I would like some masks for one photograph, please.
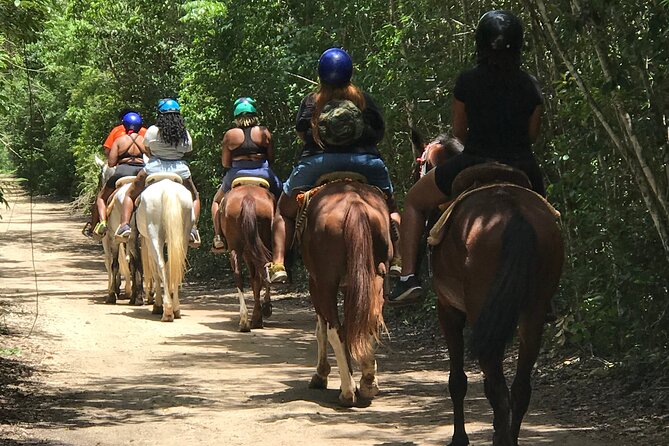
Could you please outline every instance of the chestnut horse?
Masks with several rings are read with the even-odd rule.
[[[266,188],[254,185],[242,185],[233,188],[225,194],[219,215],[221,231],[225,236],[230,254],[230,261],[234,276],[240,304],[240,317],[239,330],[246,333],[253,328],[263,328],[263,316],[267,318],[271,316],[272,310],[270,299],[270,289],[265,276],[265,265],[271,261],[271,253],[268,247],[271,243],[272,237],[271,229],[275,207],[275,201],[273,195]],[[243,291],[243,283],[239,261],[241,255],[248,269],[254,298],[254,307],[250,323]],[[265,287],[263,303],[260,302],[260,292]]]
[[[301,240],[301,250],[304,262],[309,274],[310,294],[317,316],[318,365],[310,383],[311,388],[327,388],[327,378],[331,368],[327,358],[327,346],[328,340],[334,351],[341,381],[340,402],[347,407],[356,404],[356,385],[352,375],[352,359],[360,364],[362,373],[359,395],[367,400],[373,398],[379,391],[376,374],[375,348],[380,331],[384,325],[382,313],[384,279],[392,253],[389,224],[389,214],[384,196],[376,188],[362,183],[347,181],[339,181],[327,184],[311,199],[307,212],[307,218]],[[343,292],[343,325],[339,319],[337,297],[340,287]]]
[[[451,446],[462,446],[470,444],[465,429],[463,405],[467,387],[467,379],[463,368],[464,354],[463,330],[466,322],[472,327],[471,350],[483,370],[485,394],[493,408],[494,446],[517,446],[520,426],[529,404],[531,391],[530,375],[539,353],[545,316],[558,285],[564,259],[562,236],[554,212],[541,196],[528,189],[510,184],[497,184],[471,193],[455,207],[442,240],[433,250],[433,286],[438,298],[437,307],[439,320],[446,339],[450,358],[449,389],[454,409],[454,431]],[[519,341],[517,369],[510,393],[503,373],[503,362],[506,345],[513,337],[517,327]]]

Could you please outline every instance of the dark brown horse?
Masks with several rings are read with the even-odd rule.
[[[334,351],[341,380],[341,391],[339,398],[343,405],[350,406],[356,404],[356,385],[352,375],[352,359],[359,363],[362,371],[359,393],[363,398],[372,399],[379,391],[376,376],[375,345],[383,325],[382,309],[383,303],[383,282],[392,253],[389,228],[389,216],[385,198],[377,189],[362,183],[340,181],[325,185],[312,199],[308,208],[306,225],[302,237],[301,249],[304,262],[309,272],[310,295],[317,315],[318,365],[310,384],[310,388],[326,388],[330,366],[327,359],[327,346],[328,340]],[[343,292],[343,325],[339,319],[337,304],[337,295],[340,288]]]
[[[471,349],[485,376],[485,394],[493,408],[494,446],[517,445],[521,422],[527,410],[531,393],[530,374],[539,353],[545,316],[558,285],[563,263],[563,243],[556,216],[542,198],[530,190],[517,186],[500,184],[472,193],[461,201],[454,210],[442,241],[433,249],[433,285],[438,297],[438,317],[448,345],[450,360],[449,389],[454,409],[454,431],[451,446],[462,446],[470,444],[465,429],[463,405],[467,387],[467,379],[463,369],[464,353],[463,328],[467,322],[473,329]],[[516,376],[509,391],[503,373],[503,362],[506,344],[511,341],[517,327],[519,344]]]
[[[271,261],[271,252],[267,246],[271,246],[271,229],[275,206],[275,200],[271,193],[265,188],[253,185],[243,185],[234,188],[227,192],[224,198],[219,216],[221,231],[225,236],[230,254],[230,261],[236,283],[240,304],[240,331],[247,332],[254,328],[263,328],[263,317],[270,317],[272,312],[269,285],[265,282],[264,271],[265,264]],[[241,255],[248,269],[254,298],[254,306],[250,322],[248,319],[248,312],[245,302],[243,291],[243,283],[239,259]],[[264,287],[264,297],[261,305],[260,293]]]

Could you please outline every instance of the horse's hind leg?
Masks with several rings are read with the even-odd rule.
[[[469,444],[469,440],[465,430],[464,409],[464,401],[467,391],[467,377],[464,371],[464,348],[463,331],[466,319],[464,314],[458,310],[450,306],[444,304],[438,299],[437,306],[439,321],[447,343],[449,354],[449,391],[453,406],[454,420],[454,431],[451,442],[449,446],[465,446]]]
[[[263,280],[260,273],[254,265],[249,265],[249,270],[251,278],[251,284],[254,300],[254,306],[252,314],[251,329],[259,329],[263,328],[263,318],[260,301],[260,294],[263,284]]]
[[[230,250],[230,263],[237,289],[240,307],[240,317],[239,328],[240,332],[251,332],[251,324],[249,320],[248,309],[246,305],[243,290],[243,282],[242,280],[239,262],[239,257],[236,250]]]
[[[331,367],[327,358],[327,324],[323,318],[319,315],[317,318],[316,332],[318,351],[318,362],[316,372],[313,376],[309,384],[309,388],[318,389],[327,389],[328,376],[331,370]]]
[[[544,317],[544,311],[537,311],[531,320],[521,320],[519,327],[519,350],[517,368],[517,372],[511,387],[511,410],[512,414],[511,429],[511,434],[513,445],[517,445],[521,423],[529,405],[532,390],[531,385],[531,372],[536,361],[540,348]]]
[[[510,426],[510,403],[509,390],[503,372],[503,365],[504,349],[488,358],[478,360],[484,373],[484,388],[485,394],[491,405],[493,410],[493,425],[494,429],[493,438],[493,446],[512,446]]]
[[[362,376],[360,382],[360,394],[363,398],[370,399],[374,398],[379,392],[378,380],[376,379],[377,365],[375,359],[375,354],[373,350],[369,354],[361,360],[361,368]],[[370,341],[374,343],[374,340]]]

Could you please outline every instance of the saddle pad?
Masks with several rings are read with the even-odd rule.
[[[135,180],[136,176],[126,176],[119,178],[115,183],[115,188],[118,189],[122,186],[129,183],[133,182]]]
[[[180,184],[184,184],[182,178],[177,174],[169,172],[163,172],[159,173],[148,175],[145,181],[145,185],[148,186],[156,182],[163,180],[168,180],[176,182]]]
[[[363,175],[355,172],[345,171],[337,171],[321,175],[316,182],[315,186],[320,186],[330,182],[336,181],[347,180],[355,181],[366,184],[368,182],[367,178]]]
[[[246,185],[263,187],[264,188],[269,189],[270,185],[268,181],[264,178],[256,177],[244,176],[246,177],[237,177],[232,181],[231,188],[233,188]]]
[[[497,183],[483,186],[472,189],[461,194],[454,200],[449,205],[435,224],[430,231],[427,241],[429,245],[434,246],[438,245],[442,241],[446,231],[447,224],[454,210],[464,199],[473,194],[488,189],[502,186],[506,187],[522,189],[531,192],[542,200],[548,209],[556,219],[560,219],[560,213],[543,197],[530,189],[511,183]]]

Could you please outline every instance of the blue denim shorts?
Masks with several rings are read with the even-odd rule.
[[[302,158],[294,168],[290,176],[283,184],[283,192],[290,196],[297,192],[313,187],[320,176],[331,172],[342,171],[350,171],[364,175],[368,180],[369,184],[376,186],[389,194],[393,194],[393,188],[388,171],[382,159],[376,155],[368,154],[342,153],[322,153]]]
[[[270,192],[278,198],[282,189],[282,182],[276,175],[269,166],[268,161],[259,161],[241,160],[232,162],[232,166],[222,179],[221,188],[223,192],[228,192],[231,188],[232,181],[236,178],[246,176],[257,177],[266,179],[270,184]]]
[[[184,181],[192,176],[187,163],[183,160],[167,160],[154,157],[150,157],[143,170],[149,175],[156,173],[168,172],[178,174]]]

